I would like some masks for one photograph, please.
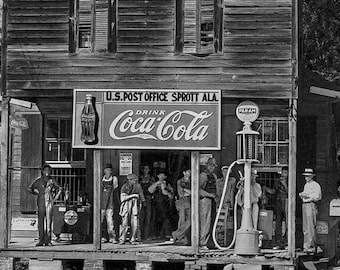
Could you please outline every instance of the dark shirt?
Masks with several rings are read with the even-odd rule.
[[[59,185],[52,177],[40,176],[42,177],[38,178],[30,185],[29,190],[33,195],[37,195],[37,199],[38,205],[41,204],[45,204],[45,192],[47,185],[47,184],[49,181],[51,185],[52,183],[52,192],[56,194],[61,187]],[[37,190],[38,192],[35,191]]]
[[[141,187],[143,191],[143,193],[146,198],[147,199],[151,199],[152,195],[148,190],[149,187],[155,182],[153,178],[154,177],[148,176],[141,176],[140,183]]]
[[[276,198],[279,199],[287,199],[288,197],[288,193],[287,186],[283,185],[280,178],[279,180],[275,181],[274,187],[276,195]]]
[[[170,199],[168,195],[164,195],[160,186],[157,186],[155,192],[153,193],[154,195],[154,200],[157,202],[162,202],[169,201],[169,199]],[[167,191],[173,195],[173,190],[170,184],[168,183],[167,182],[165,189]]]
[[[214,174],[212,173],[206,172],[207,176],[207,180],[203,189],[209,193],[212,194],[216,194],[216,178]]]

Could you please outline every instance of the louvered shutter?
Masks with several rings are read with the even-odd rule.
[[[96,0],[96,6],[95,10],[96,14],[95,25],[95,50],[98,51],[106,51],[108,48],[108,36],[109,22],[108,18],[109,0]]]

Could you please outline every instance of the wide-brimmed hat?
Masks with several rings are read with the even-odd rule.
[[[215,158],[209,158],[207,161],[206,165],[209,166],[213,166],[217,167],[217,166]]]
[[[302,175],[307,176],[314,176],[315,175],[312,168],[305,168],[305,170],[302,174]]]

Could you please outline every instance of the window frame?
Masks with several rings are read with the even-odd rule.
[[[223,54],[224,25],[224,7],[223,0],[211,0],[214,8],[213,11],[213,28],[212,30],[213,38],[211,46],[212,46],[211,51],[207,50],[203,50],[201,47],[202,40],[201,29],[202,24],[201,17],[202,17],[201,10],[202,0],[194,0],[196,3],[196,9],[195,40],[195,52],[189,52],[185,50],[185,10],[185,1],[189,0],[176,0],[176,13],[175,24],[176,22],[175,31],[176,31],[175,38],[175,52],[180,53],[205,56],[205,55],[210,55]]]
[[[89,37],[89,47],[80,47],[81,30],[80,21],[80,12],[81,8],[80,5],[82,0],[70,0],[69,11],[69,53],[92,53],[97,51],[96,40],[96,28],[97,24],[96,19],[96,14],[97,0],[87,0],[90,4],[90,26],[88,30],[86,30],[90,32]],[[106,0],[107,2],[108,23],[107,28],[106,47],[104,51],[106,52],[116,52],[117,42],[117,7],[117,0]],[[98,51],[103,51],[102,49]]]
[[[83,160],[78,160],[74,161],[73,158],[74,151],[79,149],[72,149],[72,117],[68,115],[48,115],[44,117],[44,132],[43,136],[44,140],[44,144],[43,149],[45,161],[50,164],[56,164],[69,166],[74,167],[80,167],[85,166],[86,160],[86,152],[84,149],[84,156]],[[57,143],[58,151],[58,156],[57,160],[51,160],[47,159],[48,143]],[[58,124],[58,133],[57,138],[52,137],[48,137],[48,130],[49,128],[47,124],[49,120],[57,120]],[[61,160],[61,143],[70,143],[70,154],[71,160]],[[65,138],[61,138],[61,121],[64,120],[69,121],[70,125],[69,124],[70,130],[70,137]]]
[[[259,153],[263,153],[262,156],[262,160],[259,160],[258,166],[274,167],[283,166],[288,166],[288,163],[280,163],[279,156],[279,148],[282,146],[289,147],[289,137],[285,140],[279,140],[280,136],[279,135],[279,123],[283,123],[287,125],[287,132],[288,130],[288,118],[286,117],[262,117],[257,119],[254,123],[258,123],[261,122],[258,126],[263,128],[264,124],[269,121],[270,123],[274,123],[275,125],[275,139],[273,140],[266,140],[265,137],[265,132],[260,133],[258,144]],[[265,157],[266,152],[265,151],[265,146],[274,147],[275,147],[275,163],[269,162],[271,163],[267,163],[264,161],[268,160]],[[259,127],[255,130],[259,131]]]

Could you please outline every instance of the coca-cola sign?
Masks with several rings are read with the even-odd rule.
[[[220,149],[221,92],[217,90],[198,91],[185,90],[75,90],[74,97],[74,114],[73,147],[78,148],[102,148],[137,149],[187,149],[216,150]],[[88,103],[91,95],[92,102]]]

